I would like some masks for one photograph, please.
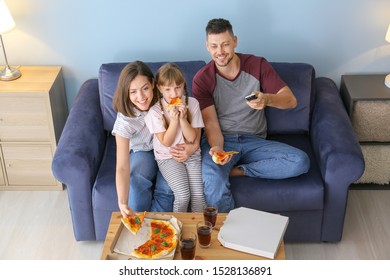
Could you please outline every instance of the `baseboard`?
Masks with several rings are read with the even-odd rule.
[[[390,190],[390,184],[376,184],[366,183],[364,184],[351,184],[350,189],[351,190]]]

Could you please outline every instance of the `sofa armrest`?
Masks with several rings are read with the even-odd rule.
[[[323,233],[322,240],[331,241],[337,241],[341,239],[341,235],[332,231],[336,223],[339,228],[343,228],[349,186],[363,174],[364,168],[364,160],[360,146],[336,86],[333,81],[327,78],[316,78],[315,85],[316,94],[312,117],[311,130],[311,138],[313,149],[323,177],[325,188],[325,204],[323,224]]]
[[[92,210],[92,189],[100,164],[104,150],[107,132],[103,129],[103,120],[100,105],[97,79],[92,79],[87,81],[82,85],[73,105],[61,135],[54,157],[52,164],[52,170],[55,177],[67,186],[68,194],[76,240],[95,240],[95,231]]]
[[[315,83],[316,89],[315,106],[314,104],[311,127],[311,137],[314,151],[318,161],[323,178],[326,182],[333,180],[346,184],[350,184],[359,178],[362,174],[364,170],[364,162],[363,157],[359,143],[336,86],[333,81],[327,78],[317,78]]]

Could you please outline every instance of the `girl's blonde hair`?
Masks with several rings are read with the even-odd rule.
[[[152,86],[154,82],[154,77],[153,73],[149,67],[143,62],[139,61],[134,61],[134,62],[127,64],[123,69],[120,74],[118,82],[115,93],[113,99],[113,107],[116,112],[119,112],[126,116],[131,117],[135,117],[135,105],[131,102],[129,94],[129,90],[130,84],[138,75],[145,76]],[[156,87],[154,87],[153,92],[153,98],[150,107],[157,102],[157,94]]]
[[[170,86],[174,84],[179,85],[184,84],[184,88],[185,96],[184,104],[188,107],[188,102],[189,96],[186,82],[185,77],[181,69],[174,63],[166,63],[157,70],[156,76],[156,80],[157,86],[156,86],[158,94],[158,101],[160,105],[161,110],[163,113],[163,108],[161,99],[163,94],[159,91],[158,86]],[[187,119],[190,124],[191,122],[191,114],[187,107]],[[166,129],[168,126],[165,116],[163,114],[163,122]]]

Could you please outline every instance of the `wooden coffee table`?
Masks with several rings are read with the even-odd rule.
[[[196,260],[244,260],[248,259],[254,260],[258,259],[263,260],[268,258],[262,257],[238,251],[223,247],[217,239],[218,233],[227,215],[226,213],[218,213],[217,222],[212,234],[212,245],[208,248],[201,248],[198,243],[196,250]],[[121,256],[113,251],[114,247],[122,229],[124,228],[120,220],[121,216],[120,212],[113,212],[111,218],[105,241],[100,259],[104,260],[121,259],[127,259],[126,256]],[[192,231],[196,233],[196,222],[203,220],[203,213],[161,213],[175,216],[183,224],[182,231]],[[281,260],[285,260],[285,252],[284,243],[283,240],[276,255],[275,259]],[[181,260],[180,250],[177,249],[175,253],[174,259]]]

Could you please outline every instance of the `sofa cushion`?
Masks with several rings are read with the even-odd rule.
[[[314,88],[315,70],[311,65],[303,63],[277,63],[273,62],[271,64],[276,71],[291,89],[297,99],[298,104],[294,109],[282,110],[270,107],[266,108],[268,130],[268,134],[300,134],[309,132],[311,107],[314,102]]]
[[[113,108],[112,103],[113,97],[119,77],[120,73],[127,63],[123,62],[124,63],[112,63],[102,64],[99,70],[98,81],[99,79],[99,91],[102,114],[103,114],[104,128],[108,131],[112,131],[113,126],[116,118],[116,113]],[[192,81],[193,77],[199,69],[205,65],[205,61],[186,61],[184,62],[175,62],[182,70],[184,72],[186,80],[188,90],[190,95],[192,95]],[[165,62],[147,62],[146,64],[150,67],[154,74]]]
[[[310,168],[308,173],[296,177],[280,180],[264,179],[248,177],[231,177],[231,187],[237,208],[241,206],[264,211],[280,212],[299,211],[303,209],[308,210],[321,210],[324,206],[324,188],[320,170],[316,161],[314,153],[311,147],[310,136],[306,135],[278,135],[274,137],[269,137],[274,140],[282,142],[300,149],[307,153],[310,159]]]

